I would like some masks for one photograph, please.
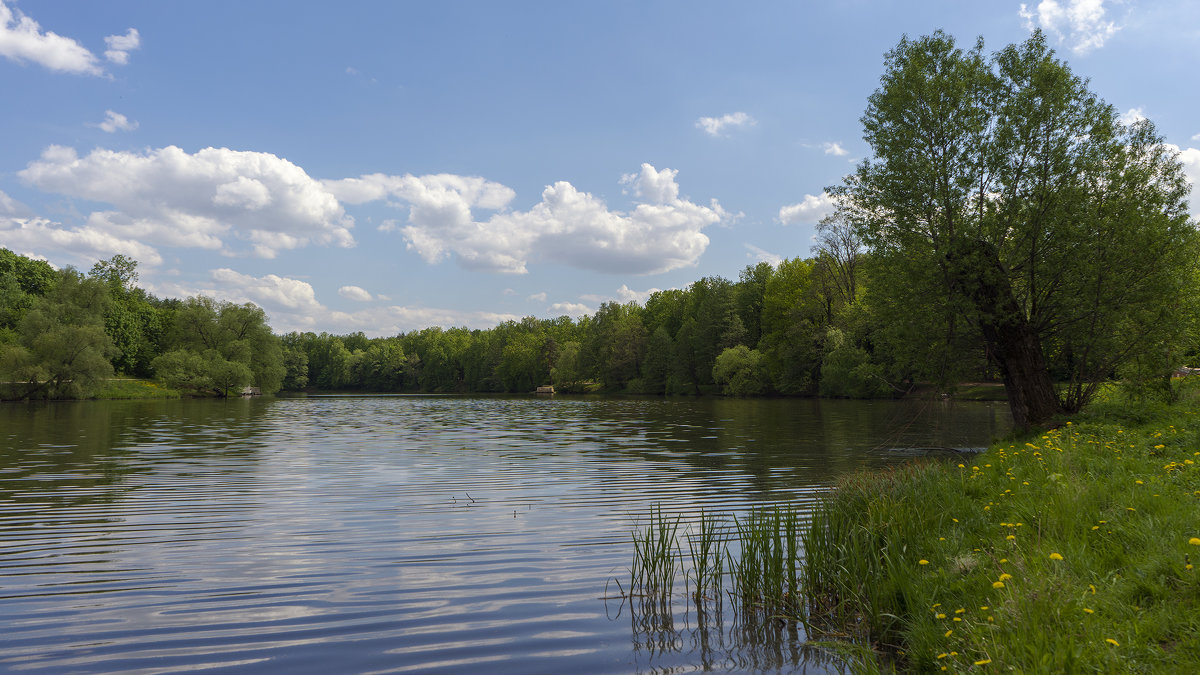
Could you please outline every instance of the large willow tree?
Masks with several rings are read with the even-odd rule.
[[[915,40],[905,38],[886,56],[884,73],[862,119],[874,158],[863,162],[841,186],[830,189],[853,215],[861,236],[879,263],[879,286],[899,298],[920,297],[944,310],[932,313],[970,324],[1003,376],[1014,420],[1022,428],[1085,405],[1100,382],[1133,358],[1169,366],[1170,355],[1185,331],[1187,300],[1196,278],[1196,230],[1187,213],[1188,184],[1176,155],[1146,119],[1128,125],[1051,51],[1040,33],[987,57],[981,41],[966,51],[941,31]],[[946,328],[931,326],[926,339],[938,340]]]

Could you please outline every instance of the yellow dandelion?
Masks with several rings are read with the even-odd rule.
[[[1001,558],[999,561],[999,563],[1003,564],[1008,562],[1008,559],[1006,558]]]
[[[944,613],[938,613],[936,616],[937,619],[945,619],[947,615]]]
[[[1106,640],[1105,641],[1113,646],[1120,646],[1119,642],[1114,639],[1110,638],[1106,638]]]
[[[1000,581],[995,581],[992,585],[994,589],[1004,588],[1005,586],[1004,582]]]
[[[1090,584],[1089,583],[1089,587],[1091,594],[1095,595],[1096,593],[1096,588],[1094,585]]]
[[[1089,614],[1094,614],[1094,610],[1085,607],[1084,609],[1083,607],[1083,611]]]
[[[1015,535],[1011,535],[1011,534],[1006,536],[1006,540],[1015,540]]]
[[[1008,580],[1012,578],[1012,575],[1007,573],[1003,573],[999,576],[999,580],[1002,581]]]
[[[989,606],[981,606],[980,609],[982,611],[987,611],[989,608]]]
[[[918,561],[919,566],[920,565],[928,565],[929,561],[925,559],[922,559]]]
[[[1099,529],[1099,526],[1097,525],[1095,525],[1090,528],[1094,531]]]
[[[1053,552],[1049,555],[1049,559],[1059,561],[1063,560],[1063,556],[1057,552]]]
[[[936,659],[943,659],[947,657],[949,655],[946,653],[940,653],[942,654],[937,655]]]
[[[984,665],[989,664],[991,663],[991,659],[981,659],[983,660],[978,660],[974,662],[974,665]]]
[[[955,614],[961,614],[966,612],[965,608],[960,608],[956,610],[955,609]]]
[[[956,616],[953,619],[954,622],[961,622],[962,620],[961,618]]]
[[[951,630],[947,630],[944,634],[944,638],[947,638],[951,636],[953,632],[952,628]]]
[[[1200,546],[1200,538],[1199,538],[1194,537],[1189,539],[1188,544],[1193,545]]]

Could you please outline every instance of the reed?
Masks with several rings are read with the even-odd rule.
[[[661,506],[651,507],[649,521],[645,529],[635,529],[633,533],[634,554],[630,580],[630,592],[639,596],[668,600],[673,593],[675,579],[681,565],[681,556],[676,537],[680,521],[678,515],[673,519],[663,516]]]

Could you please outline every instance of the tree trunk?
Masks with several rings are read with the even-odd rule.
[[[1001,372],[1015,426],[1023,429],[1046,421],[1063,411],[1047,369],[1040,342],[1013,294],[1011,283],[995,248],[986,242],[976,241],[947,256],[950,281],[972,301],[979,313],[978,318],[989,355],[994,359]]]

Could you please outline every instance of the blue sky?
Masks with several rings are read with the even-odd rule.
[[[883,56],[900,38],[944,29],[968,47],[981,35],[989,52],[1025,38],[1040,25],[1056,49],[1099,95],[1129,116],[1147,116],[1178,149],[1192,179],[1200,179],[1198,92],[1200,2],[1136,0],[764,2],[306,2],[92,2],[61,0],[0,0],[0,247],[83,269],[118,252],[139,260],[142,286],[161,296],[207,295],[264,306],[275,329],[387,335],[432,325],[486,327],[510,318],[589,314],[605,301],[643,301],[651,290],[681,287],[710,274],[735,279],[745,265],[811,254],[813,226],[829,208],[822,189],[837,182],[865,156],[859,118],[882,73]]]

